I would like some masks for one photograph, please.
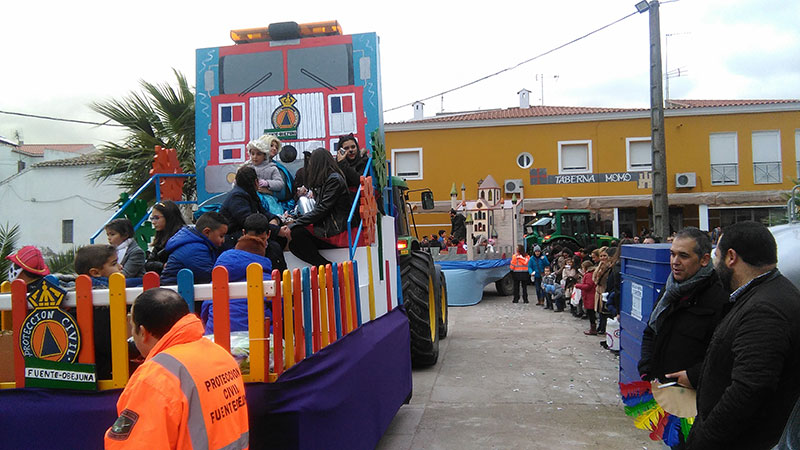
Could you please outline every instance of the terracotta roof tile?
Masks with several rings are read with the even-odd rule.
[[[571,115],[611,113],[641,111],[647,111],[647,109],[641,108],[612,108],[590,107],[546,106],[532,106],[528,108],[513,108],[457,113],[416,120],[413,123],[466,121],[539,117]]]
[[[793,103],[800,101],[796,99],[754,99],[732,100],[687,100],[679,99],[677,100],[669,100],[669,107],[674,108],[688,108],[711,107],[747,106],[750,105],[767,105]]]
[[[102,153],[93,153],[84,154],[74,157],[40,162],[33,165],[33,167],[39,168],[44,167],[60,167],[79,166],[99,164],[103,159]]]
[[[91,144],[23,144],[17,147],[15,151],[31,156],[43,156],[45,149],[63,152],[77,153],[80,154],[91,152],[96,148]]]
[[[447,113],[418,120],[411,120],[397,123],[413,124],[420,123],[434,123],[491,120],[578,115],[589,115],[640,112],[647,112],[650,108],[616,108],[594,107],[546,106],[532,106],[528,108],[514,108]],[[777,99],[775,100],[670,100],[670,109],[702,108],[759,105],[772,105],[796,103],[800,103],[799,99]]]

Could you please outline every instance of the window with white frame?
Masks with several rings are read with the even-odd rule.
[[[778,130],[770,130],[766,131],[753,131],[751,137],[753,158],[754,184],[762,184],[781,183],[782,179],[780,143],[780,134]]]
[[[796,165],[796,176],[799,180],[800,178],[800,130],[795,130],[795,143]]]
[[[562,141],[558,142],[559,173],[563,174],[578,173],[591,173],[592,169],[591,140],[582,140],[580,141]]]
[[[627,171],[648,171],[652,170],[652,145],[650,137],[634,137],[632,138],[626,138],[627,162]]]
[[[734,185],[738,184],[738,141],[736,132],[728,132],[726,133],[710,133],[709,138],[711,181],[711,185]]]
[[[517,165],[522,169],[526,169],[530,167],[533,163],[533,156],[528,152],[522,152],[517,156],[516,161]]]
[[[393,174],[407,180],[419,180],[423,179],[422,160],[422,148],[409,148],[407,149],[392,149],[392,160]]]

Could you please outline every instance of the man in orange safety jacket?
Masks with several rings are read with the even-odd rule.
[[[130,322],[134,342],[146,361],[135,371],[117,402],[118,418],[105,434],[105,449],[141,448],[146,449],[247,449],[249,445],[248,413],[242,376],[237,363],[231,355],[221,347],[203,337],[203,325],[195,315],[189,313],[187,304],[175,291],[159,288],[147,290],[137,297],[132,308]]]
[[[518,245],[516,253],[511,257],[510,269],[513,281],[513,303],[518,303],[520,296],[520,287],[522,288],[522,292],[524,303],[529,303],[527,291],[527,282],[529,278],[528,270],[529,254],[528,256],[523,245]]]

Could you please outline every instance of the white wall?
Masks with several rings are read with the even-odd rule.
[[[108,203],[118,200],[121,190],[110,181],[97,185],[86,177],[94,166],[86,166],[46,167],[29,168],[15,176],[0,183],[0,224],[19,224],[21,229],[19,246],[34,245],[45,251],[61,252],[72,248],[74,244],[62,244],[62,220],[73,219],[74,234],[73,241],[75,246],[87,245],[90,237],[115,211],[106,209]],[[106,237],[102,234],[97,243],[104,243]]]

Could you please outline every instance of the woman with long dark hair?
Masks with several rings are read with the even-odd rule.
[[[279,217],[266,210],[262,205],[258,192],[258,177],[254,167],[244,166],[237,171],[235,179],[235,185],[223,202],[220,211],[229,222],[228,230],[221,251],[234,248],[238,240],[243,233],[245,219],[251,214],[258,213],[265,215],[270,223],[270,230],[268,246],[266,255],[272,262],[272,267],[284,271],[286,267],[282,251],[286,244],[285,236],[279,236],[281,221]]]
[[[306,183],[308,188],[312,190],[316,202],[313,210],[300,216],[291,227],[291,239],[289,243],[289,250],[299,258],[315,266],[324,265],[331,263],[319,254],[319,250],[347,246],[347,221],[351,204],[351,200],[344,176],[330,152],[323,148],[318,148],[311,153],[306,173]]]
[[[241,237],[245,219],[251,214],[256,213],[262,213],[270,219],[272,215],[263,208],[258,193],[258,177],[255,169],[251,166],[242,166],[237,172],[235,176],[235,185],[223,201],[220,211],[226,218],[229,222],[228,231],[222,249],[223,251],[234,247],[239,237]]]
[[[167,200],[155,204],[150,214],[149,220],[155,230],[155,235],[151,244],[152,248],[148,254],[148,259],[145,265],[145,270],[160,273],[169,256],[162,252],[166,245],[168,240],[184,226],[185,222],[178,205],[171,201]]]

